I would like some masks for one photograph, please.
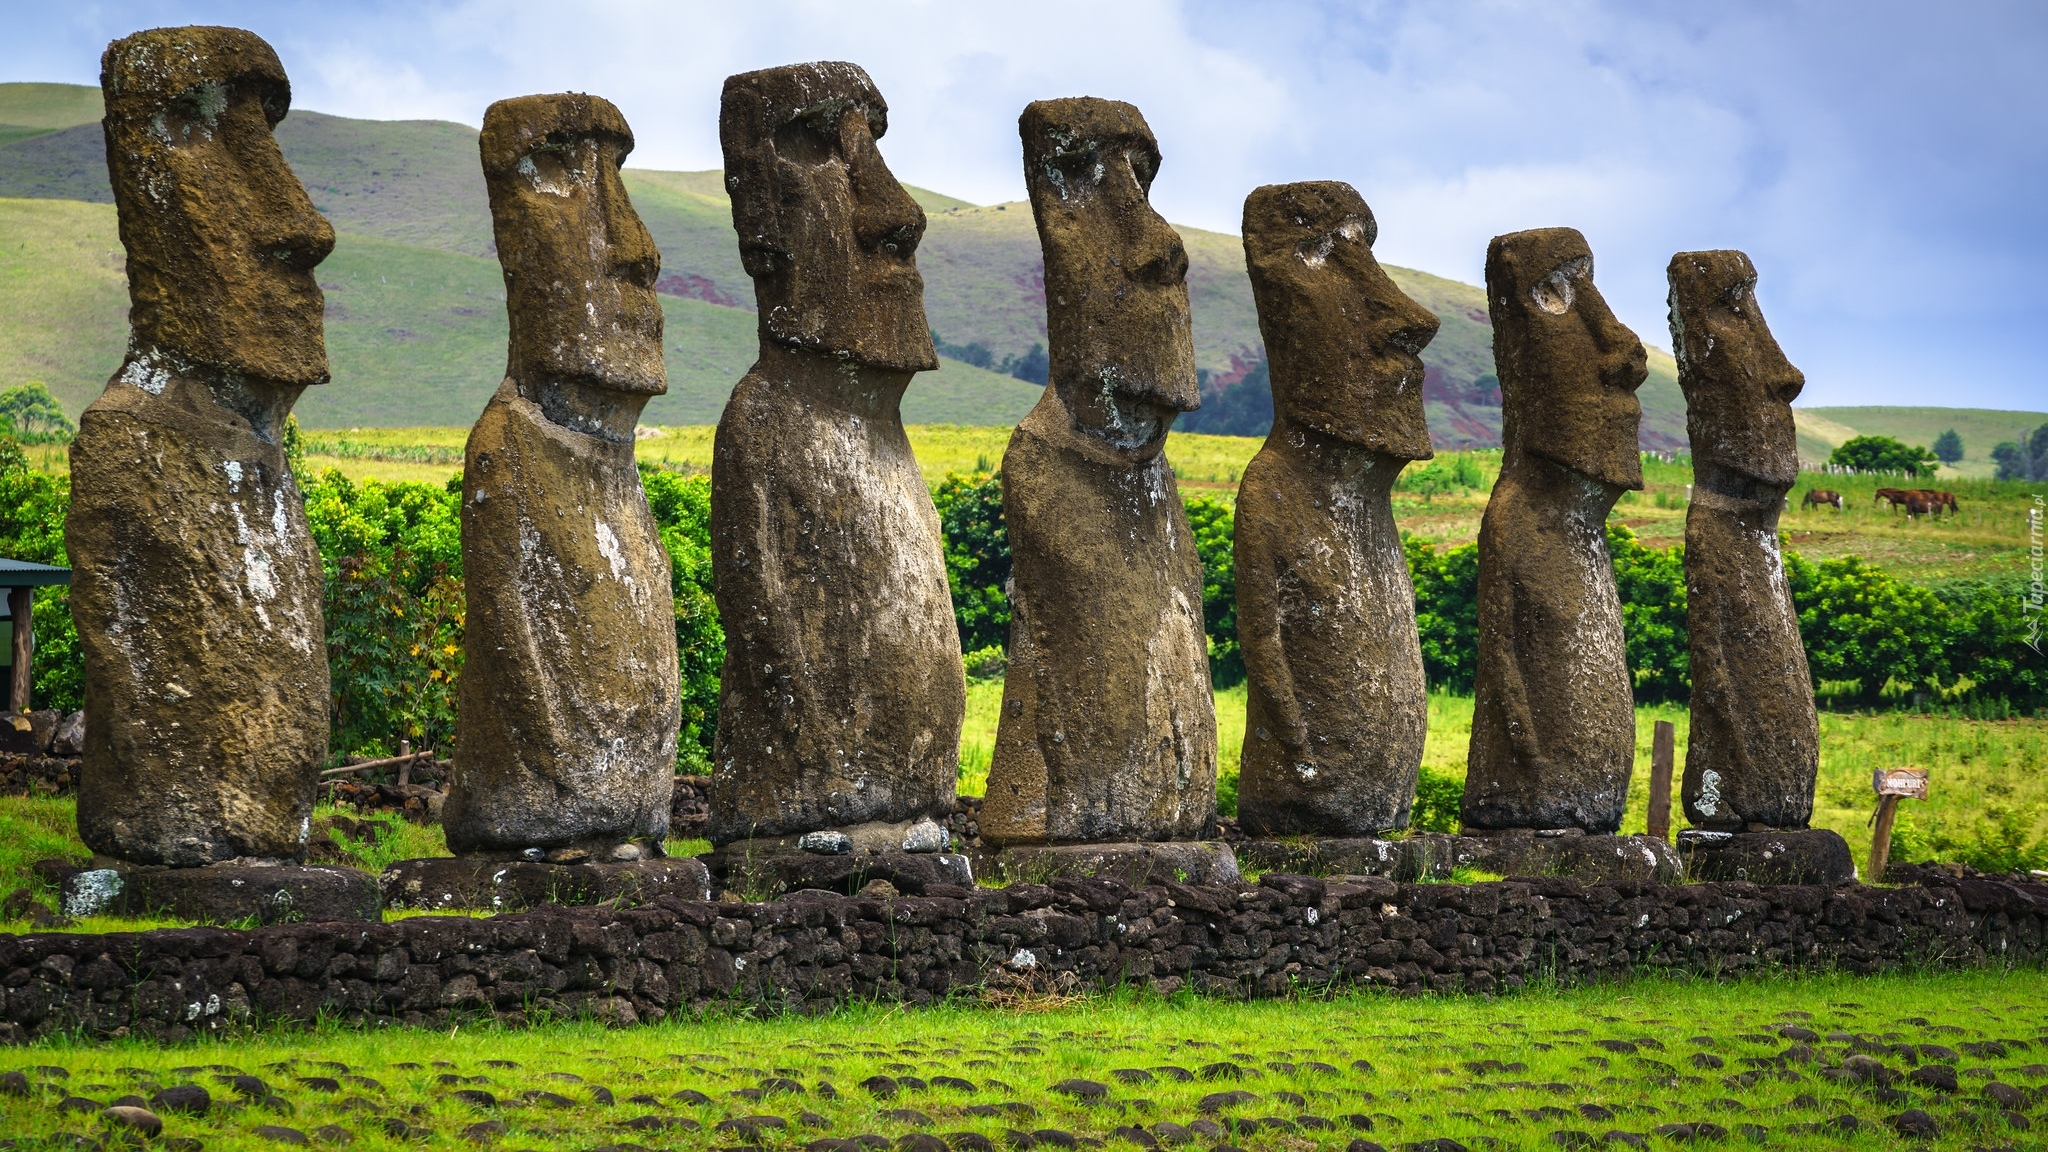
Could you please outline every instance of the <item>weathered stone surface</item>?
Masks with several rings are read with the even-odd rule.
[[[71,600],[86,670],[85,778],[78,807],[81,836],[95,850],[124,860],[190,866],[241,857],[298,858],[304,851],[318,770],[327,752],[329,692],[319,559],[281,443],[287,414],[303,388],[328,380],[322,321],[324,301],[312,271],[333,247],[333,233],[284,161],[271,131],[289,108],[289,83],[273,51],[253,33],[197,27],[149,30],[111,44],[102,60],[108,164],[127,261],[132,335],[125,363],[85,413],[70,451],[72,494],[65,535],[74,570]]]
[[[1762,884],[1849,884],[1858,878],[1849,844],[1837,833],[1824,829],[1726,833],[1703,829],[1691,829],[1678,834],[1678,850],[1690,879],[1705,881],[1746,881]]]
[[[1006,880],[1040,883],[1054,877],[1081,877],[1111,879],[1134,886],[1165,880],[1197,885],[1235,884],[1242,879],[1234,849],[1219,841],[1164,843],[1103,843],[1079,845],[1016,845],[1005,849],[996,857],[996,866]]]
[[[392,865],[377,880],[386,906],[395,909],[480,909],[516,911],[548,905],[587,905],[613,900],[642,904],[664,894],[686,900],[710,899],[710,874],[704,863],[691,857],[563,864],[466,856],[413,859]]]
[[[1246,199],[1243,230],[1247,261],[1272,378],[1276,420],[1263,446],[1244,471],[1234,522],[1237,625],[1249,679],[1237,818],[1248,834],[1360,836],[1407,826],[1427,726],[1427,691],[1415,621],[1413,588],[1390,501],[1390,489],[1406,463],[1433,455],[1423,409],[1421,352],[1437,331],[1439,320],[1396,287],[1371,254],[1378,230],[1369,207],[1348,183],[1312,182],[1259,188]]]
[[[910,853],[892,850],[829,855],[760,847],[760,841],[736,841],[723,846],[703,859],[726,889],[753,896],[771,896],[806,889],[857,895],[869,882],[884,881],[903,893],[918,894],[935,885],[973,886],[975,872],[967,856],[954,853]]]
[[[1720,831],[1805,828],[1810,818],[1818,769],[1818,728],[1812,683],[1780,551],[1777,527],[1785,495],[1797,479],[1799,462],[1791,402],[1803,389],[1804,375],[1787,361],[1764,321],[1755,296],[1756,270],[1743,252],[1678,253],[1669,264],[1670,322],[1681,387],[1686,395],[1696,483],[1687,512],[1685,559],[1691,680],[1691,729],[1682,783],[1684,811],[1693,826]]]
[[[1675,884],[1685,879],[1685,868],[1669,842],[1650,836],[1586,835],[1572,831],[1560,836],[1511,832],[1459,837],[1457,863],[1508,877],[1570,877],[1587,884],[1621,882]]]
[[[507,376],[473,428],[465,453],[462,518],[467,604],[455,779],[442,815],[449,847],[460,853],[661,840],[667,829],[680,711],[670,563],[635,467],[633,429],[646,399],[666,390],[660,305],[653,291],[660,256],[631,205],[618,171],[633,144],[630,130],[614,106],[591,95],[550,95],[500,101],[487,109],[480,146],[506,285],[510,331]]]
[[[85,869],[67,876],[60,887],[62,905],[69,916],[103,915],[176,918],[209,924],[381,919],[376,877],[352,868],[296,865],[254,865],[224,863],[200,867],[112,867]]]
[[[1025,174],[1044,254],[1051,379],[1043,397],[1014,432],[1003,460],[1005,521],[1013,559],[1012,616],[1005,694],[980,831],[990,844],[1191,839],[1215,811],[1215,727],[1202,608],[1201,569],[1174,477],[1161,451],[1174,418],[1198,406],[1185,275],[1188,261],[1179,237],[1148,203],[1148,190],[1159,163],[1158,144],[1137,109],[1126,103],[1082,98],[1032,103],[1020,118]]]
[[[1592,254],[1578,231],[1559,227],[1497,236],[1488,247],[1487,283],[1504,414],[1502,470],[1484,514],[1479,538],[1478,645],[1474,716],[1461,818],[1468,829],[1577,829],[1608,834],[1619,828],[1636,746],[1631,680],[1626,662],[1621,611],[1605,535],[1605,516],[1623,491],[1643,487],[1637,439],[1640,407],[1633,391],[1646,379],[1646,353],[1634,334],[1616,320],[1593,283]]]
[[[923,212],[891,175],[875,144],[886,127],[887,107],[865,72],[851,64],[818,62],[732,76],[725,84],[720,130],[741,255],[760,300],[760,359],[735,389],[718,423],[712,479],[713,564],[727,647],[711,789],[710,837],[715,843],[951,812],[966,687],[936,511],[903,429],[899,402],[914,373],[936,368],[914,255],[924,229]]]

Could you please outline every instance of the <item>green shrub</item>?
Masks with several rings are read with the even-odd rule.
[[[1628,667],[1631,672],[1636,703],[1687,702],[1690,692],[1687,603],[1682,544],[1660,549],[1643,546],[1628,527],[1610,523],[1606,532],[1622,609]]]
[[[1909,446],[1892,437],[1866,435],[1852,438],[1833,450],[1828,463],[1854,469],[1860,472],[1896,472],[1911,476],[1932,476],[1940,463],[1935,455],[1923,446]]]
[[[1403,545],[1416,595],[1417,622],[1426,678],[1431,687],[1462,693],[1472,692],[1477,663],[1477,624],[1476,601],[1478,554],[1477,544],[1460,545],[1439,554],[1435,545],[1402,533]]]
[[[52,396],[42,381],[31,381],[0,392],[0,427],[22,442],[33,444],[69,443],[77,430],[64,412],[60,403]]]
[[[1228,688],[1244,682],[1247,674],[1236,631],[1236,590],[1234,568],[1234,509],[1228,502],[1208,496],[1194,496],[1184,502],[1203,572],[1203,613],[1208,642],[1211,683],[1215,688]]]
[[[1947,605],[1931,591],[1902,582],[1860,557],[1847,557],[1812,563],[1795,553],[1786,552],[1785,566],[1813,681],[1855,681],[1854,702],[1879,705],[1888,682],[1936,691],[1955,682],[1947,648],[1952,623]]]
[[[1001,475],[978,472],[970,474],[948,473],[933,493],[942,528],[945,562],[963,653],[1007,645],[1010,617],[1007,589],[1011,574],[1011,560],[1003,514]]]
[[[2048,868],[2048,841],[2034,834],[2041,813],[2033,809],[1991,805],[1962,823],[1952,824],[1939,819],[1923,819],[1908,809],[1900,810],[1891,836],[1889,858],[1898,862],[1936,861],[1962,864],[1988,873],[2008,874]]]
[[[670,554],[679,668],[682,727],[677,756],[678,770],[692,774],[708,774],[717,718],[720,680],[725,656],[725,637],[715,601],[710,542],[710,478],[702,474],[689,475],[642,462],[639,472],[665,547]]]

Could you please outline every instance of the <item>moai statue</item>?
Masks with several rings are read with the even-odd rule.
[[[634,428],[645,403],[666,391],[662,311],[653,289],[660,258],[619,177],[634,137],[618,109],[599,97],[564,93],[498,101],[487,109],[479,144],[506,287],[510,333],[506,378],[486,406],[466,445],[461,512],[467,603],[455,778],[442,818],[452,851],[624,861],[657,856],[667,828],[679,723],[679,694],[670,562],[635,468]]]
[[[1013,559],[1009,671],[980,830],[985,840],[1005,844],[1186,840],[1198,836],[1213,816],[1216,778],[1215,728],[1202,607],[1202,571],[1173,474],[1162,450],[1174,418],[1198,406],[1183,244],[1147,200],[1160,157],[1155,138],[1136,107],[1098,98],[1032,102],[1020,117],[1026,180],[1044,254],[1051,379],[1043,397],[1014,431],[1003,461],[1005,518]]]
[[[283,447],[286,416],[305,387],[327,382],[322,293],[312,272],[334,245],[334,234],[287,165],[271,132],[289,108],[289,83],[275,52],[251,32],[191,26],[141,32],[110,44],[102,64],[107,159],[129,278],[131,337],[123,364],[84,415],[70,451],[72,494],[65,535],[74,570],[71,601],[86,668],[86,734],[78,819],[82,838],[98,853],[123,861],[185,868],[242,859],[303,860],[318,774],[327,753],[329,693],[320,561]]]
[[[1390,502],[1390,488],[1406,463],[1433,455],[1423,408],[1421,351],[1435,335],[1440,321],[1396,286],[1372,256],[1378,228],[1369,207],[1348,183],[1310,182],[1258,188],[1245,202],[1243,231],[1246,256],[1272,378],[1276,420],[1262,448],[1245,470],[1236,508],[1237,623],[1248,672],[1247,716],[1239,791],[1239,824],[1254,835],[1368,836],[1407,825],[1427,728],[1427,695],[1408,568]]]
[[[1755,301],[1756,272],[1747,255],[1734,251],[1678,253],[1669,263],[1670,325],[1681,387],[1686,397],[1695,479],[1687,514],[1685,558],[1691,679],[1691,725],[1681,789],[1688,822],[1711,835],[1683,834],[1681,842],[1703,873],[1787,882],[1843,882],[1854,876],[1847,846],[1835,832],[1807,831],[1818,770],[1818,728],[1812,685],[1776,534],[1779,517],[1799,467],[1792,402],[1803,389],[1804,375],[1786,360]],[[1711,833],[1765,833],[1724,838]]]
[[[1642,488],[1636,390],[1646,378],[1646,353],[1635,335],[1617,321],[1594,285],[1592,254],[1578,231],[1556,227],[1498,236],[1489,245],[1486,274],[1496,362],[1503,395],[1503,465],[1484,515],[1479,538],[1478,641],[1475,705],[1462,814],[1466,831],[1573,829],[1613,834],[1621,823],[1635,750],[1632,680],[1626,661],[1622,616],[1605,531],[1606,515],[1623,491]]]
[[[723,87],[720,133],[740,252],[759,298],[759,359],[734,390],[717,427],[712,482],[713,564],[727,645],[711,787],[710,837],[717,843],[944,816],[954,801],[965,683],[938,516],[902,425],[899,403],[914,373],[937,368],[914,255],[926,225],[923,211],[892,176],[875,144],[886,130],[887,106],[865,71],[849,63],[810,63],[735,75]]]

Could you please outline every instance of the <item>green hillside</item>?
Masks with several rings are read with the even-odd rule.
[[[336,382],[309,395],[300,407],[309,425],[382,426],[467,422],[502,370],[502,297],[473,128],[440,121],[365,121],[296,110],[276,132],[285,156],[342,238],[320,277],[330,288],[330,342]],[[57,212],[49,233],[25,231],[44,217],[18,205],[26,201],[110,203],[96,88],[14,83],[0,89],[0,145],[1,237],[23,237],[1,260],[19,319],[0,332],[0,382],[43,378],[73,412],[96,394],[124,345],[119,255],[110,213]],[[753,353],[753,289],[739,262],[720,173],[627,170],[627,186],[664,259],[660,286],[668,316],[671,393],[649,409],[652,420],[683,423],[709,421]],[[1045,340],[1042,265],[1032,216],[1024,203],[982,206],[912,187],[930,220],[920,254],[929,323],[948,345],[982,345],[997,365]],[[1443,448],[1497,445],[1500,424],[1484,293],[1477,287],[1406,269],[1389,268],[1397,283],[1442,318],[1442,329],[1426,353],[1425,396],[1433,434]],[[1237,380],[1264,355],[1238,237],[1184,227],[1198,363],[1220,387]],[[1010,423],[1036,400],[1036,387],[951,360],[906,397],[905,416],[939,423]],[[1669,357],[1653,351],[1650,381],[1642,388],[1644,446],[1674,450],[1684,445],[1684,407]]]
[[[1931,447],[1940,433],[1951,428],[1957,432],[1964,446],[1964,460],[1946,472],[1978,478],[1990,478],[1995,472],[1989,453],[1999,442],[2016,441],[2048,421],[2048,412],[1896,406],[1815,407],[1799,410],[1802,438],[1802,455],[1824,459],[1828,450],[1857,434],[1890,436],[1911,444]],[[1810,436],[1816,443],[1810,448],[1807,441]]]

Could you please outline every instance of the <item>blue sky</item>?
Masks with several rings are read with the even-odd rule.
[[[1804,405],[1894,403],[2048,410],[2041,345],[2048,326],[2048,5],[2037,2],[1626,2],[1234,3],[1164,0],[659,3],[167,3],[10,3],[0,79],[97,83],[98,54],[109,39],[143,27],[188,23],[239,24],[270,39],[293,77],[296,107],[368,118],[446,118],[476,125],[490,100],[523,93],[582,89],[612,98],[637,130],[637,166],[694,169],[717,166],[716,98],[727,73],[813,58],[853,59],[873,74],[893,109],[883,148],[899,178],[982,203],[1022,198],[1015,116],[1029,99],[1086,94],[1130,100],[1146,113],[1166,155],[1154,198],[1173,221],[1235,233],[1244,195],[1257,184],[1322,177],[1353,182],[1379,215],[1381,259],[1476,283],[1492,234],[1565,224],[1588,234],[1604,294],[1644,340],[1666,347],[1663,268],[1676,250],[1740,247],[1756,260],[1764,309],[1789,356],[1808,373]]]

